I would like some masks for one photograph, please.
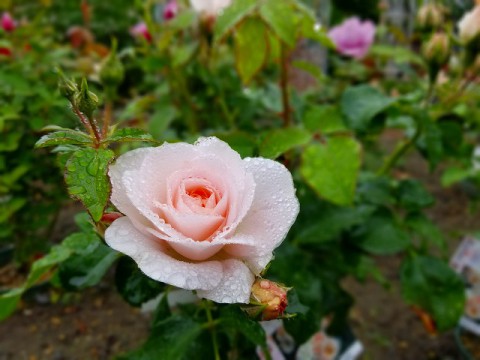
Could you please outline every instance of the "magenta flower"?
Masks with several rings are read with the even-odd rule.
[[[130,33],[133,37],[137,38],[141,38],[141,37],[145,38],[148,42],[152,42],[152,37],[148,30],[147,25],[143,22],[137,24],[130,28]]]
[[[353,17],[346,20],[341,24],[332,28],[329,32],[329,36],[334,43],[338,52],[343,55],[359,59],[363,58],[368,51],[374,40],[376,28],[373,22],[367,20],[363,22],[357,17]]]
[[[16,27],[16,22],[8,12],[4,12],[2,15],[1,20],[0,19],[2,29],[7,32],[12,32]]]
[[[170,0],[165,6],[163,12],[163,19],[167,21],[172,19],[177,15],[178,11],[178,5],[176,0]]]

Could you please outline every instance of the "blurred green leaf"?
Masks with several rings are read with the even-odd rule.
[[[403,296],[408,303],[417,306],[431,315],[434,319],[437,327],[440,331],[444,331],[453,328],[458,325],[458,322],[464,311],[465,297],[465,290],[463,281],[448,265],[438,259],[426,256],[414,256],[406,259],[402,265],[401,274],[402,292]]]
[[[336,106],[332,105],[315,105],[317,106],[312,106],[307,109],[303,118],[303,123],[307,129],[313,132],[318,132],[322,134],[328,134],[338,132],[346,131],[347,129],[343,121],[340,111]]]
[[[234,34],[235,40],[235,46],[236,66],[243,83],[247,84],[263,66],[266,60],[267,56],[266,28],[263,22],[256,18],[248,18],[242,22]]]
[[[410,244],[410,239],[409,235],[400,225],[389,211],[383,211],[375,214],[367,219],[363,226],[356,235],[356,245],[366,251],[376,255],[390,255],[406,249]]]
[[[339,205],[348,205],[352,203],[354,198],[357,178],[361,162],[361,147],[359,143],[353,139],[348,137],[332,137],[326,139],[324,143],[313,144],[308,146],[303,153],[302,159],[301,172],[307,183],[317,192],[319,196]]]
[[[365,222],[375,210],[374,206],[365,205],[353,208],[345,207],[332,207],[323,212],[320,218],[315,222],[305,227],[297,236],[297,240],[299,244],[318,244],[330,241],[335,240],[340,236],[342,232],[348,230],[354,226],[359,225]]]
[[[406,179],[408,180],[401,181],[397,190],[400,205],[407,210],[418,210],[433,205],[435,200],[431,194],[427,192],[423,185],[418,181],[413,179]]]
[[[114,159],[114,151],[102,149],[85,148],[75,152],[67,162],[65,177],[69,194],[73,197],[78,199],[84,204],[94,221],[99,221],[107,204],[110,194],[110,183],[107,174],[109,163]]]
[[[115,282],[118,292],[122,295],[123,299],[133,306],[139,306],[160,294],[165,288],[165,284],[153,280],[148,277],[140,270],[135,262],[130,257],[122,257],[117,264],[115,275]]]
[[[294,46],[296,41],[297,33],[297,18],[295,14],[293,6],[288,1],[268,0],[264,0],[260,7],[260,15],[271,28],[275,34],[277,36],[283,41],[290,46]]]
[[[237,24],[254,11],[257,5],[257,0],[234,0],[222,13],[221,15],[216,18],[214,30],[214,42],[218,42],[232,30]]]
[[[120,360],[144,360],[151,359],[174,360],[183,359],[193,345],[194,346],[197,339],[204,329],[201,325],[193,320],[190,316],[176,314],[159,321],[158,321],[152,329],[149,339],[138,349],[117,358]],[[202,358],[202,354],[197,353],[198,358]]]
[[[368,85],[360,85],[356,86],[351,86],[345,90],[341,98],[341,109],[346,118],[348,126],[352,129],[358,131],[366,131],[371,121],[375,116],[383,111],[392,104],[395,100],[384,95],[379,90]]]
[[[113,263],[118,257],[118,253],[107,246],[97,241],[97,245],[90,252],[71,256],[60,264],[58,271],[58,274],[63,286],[67,289],[72,290],[82,289],[96,285],[110,268]]]
[[[220,328],[228,332],[233,331],[231,330],[237,331],[244,335],[248,340],[254,344],[259,346],[264,349],[266,348],[266,334],[259,322],[251,320],[237,305],[229,305],[221,310],[220,319],[221,319]]]
[[[304,145],[308,143],[312,136],[306,129],[290,127],[292,128],[288,128],[276,129],[269,132],[261,144],[259,150],[260,156],[271,159],[275,159],[286,152],[296,147]]]

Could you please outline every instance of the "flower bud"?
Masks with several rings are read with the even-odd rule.
[[[68,79],[62,74],[58,84],[59,92],[60,90],[61,95],[68,99],[71,103],[73,100],[75,95],[78,91],[78,88],[76,84],[72,80]]]
[[[428,41],[424,46],[422,50],[423,55],[426,60],[429,64],[434,65],[440,67],[446,64],[449,58],[450,52],[450,41],[448,36],[444,33],[435,33]]]
[[[0,24],[3,30],[7,32],[11,32],[15,30],[16,26],[16,22],[8,12],[4,12],[0,20]]]
[[[130,28],[130,34],[135,38],[144,38],[147,42],[151,43],[152,41],[152,36],[149,31],[147,25],[142,22],[137,24]]]
[[[124,68],[122,64],[117,55],[117,50],[116,52],[117,44],[115,39],[112,44],[112,48],[107,58],[102,62],[99,74],[100,80],[104,87],[115,88],[120,85],[124,78]]]
[[[170,0],[165,6],[163,10],[163,19],[167,21],[172,19],[177,15],[178,11],[178,5],[176,0]]]
[[[289,289],[269,280],[259,278],[256,280],[251,289],[251,303],[255,304],[256,303],[262,305],[261,316],[261,320],[273,320],[282,316],[288,304],[287,296],[287,292]]]
[[[480,5],[476,5],[471,11],[466,13],[458,23],[459,35],[461,40],[464,45],[468,45],[473,42],[480,43]]]
[[[440,5],[433,3],[427,3],[420,8],[417,14],[417,23],[420,29],[425,30],[429,30],[436,29],[443,26],[445,18],[444,15],[444,8]]]
[[[87,82],[85,78],[83,78],[80,90],[75,94],[74,101],[75,106],[89,119],[91,119],[93,115],[93,112],[97,109],[99,102],[97,95],[92,92],[88,90],[88,86]]]

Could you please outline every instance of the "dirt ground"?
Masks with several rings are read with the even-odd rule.
[[[79,294],[69,295],[53,305],[41,305],[45,300],[46,294],[38,293],[34,301],[26,301],[18,312],[0,325],[0,360],[82,360],[87,359],[98,360],[109,359],[115,354],[135,348],[147,337],[149,320],[148,316],[129,306],[122,300],[113,287],[111,279],[107,279],[102,285]],[[388,290],[372,280],[362,284],[347,278],[343,285],[357,301],[351,313],[353,330],[365,346],[364,360],[458,360],[462,359],[453,334],[431,335],[425,330],[421,322],[409,307],[402,302],[399,289],[399,266],[401,259],[397,257],[378,258],[378,263],[392,286]],[[450,242],[449,246],[453,251],[461,235],[480,228],[478,221],[479,214],[469,211],[469,197],[465,189],[458,187],[444,189],[439,184],[439,173],[430,174],[424,161],[416,156],[409,158],[403,171],[407,174],[423,179],[438,200],[428,213],[445,232]],[[64,235],[72,228],[72,210],[60,220],[59,234]],[[479,355],[480,339],[472,336],[465,340]]]

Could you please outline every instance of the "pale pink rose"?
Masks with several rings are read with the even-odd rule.
[[[163,10],[163,19],[168,21],[169,20],[174,19],[178,12],[178,5],[176,0],[170,0],[165,6]]]
[[[133,37],[137,38],[141,38],[141,37],[145,38],[148,42],[152,42],[152,37],[149,31],[147,25],[143,22],[141,22],[137,24],[130,28],[130,33]]]
[[[105,233],[105,240],[113,248],[132,257],[146,275],[156,280],[189,290],[196,290],[198,296],[222,303],[248,303],[255,276],[259,274],[273,257],[272,252],[283,240],[298,214],[299,206],[291,176],[287,169],[280,163],[262,158],[247,158],[243,159],[225,143],[214,137],[200,139],[193,145],[184,143],[164,144],[160,147],[136,149],[120,156],[109,172],[112,184],[111,202],[126,216],[115,220]]]
[[[16,26],[16,22],[8,12],[4,12],[0,20],[1,26],[3,30],[7,32],[11,32],[15,30]]]
[[[473,40],[478,36],[480,36],[480,5],[476,5],[470,12],[465,13],[461,20],[458,22],[459,34],[460,38],[464,43],[468,43]]]
[[[190,0],[191,5],[196,12],[204,14],[208,16],[217,16],[222,11],[230,5],[232,0]]]
[[[343,55],[359,59],[363,58],[367,53],[371,46],[374,40],[376,28],[373,22],[367,20],[363,22],[356,17],[353,17],[346,20],[341,24],[332,28],[329,32],[328,35],[335,45],[338,52]]]

